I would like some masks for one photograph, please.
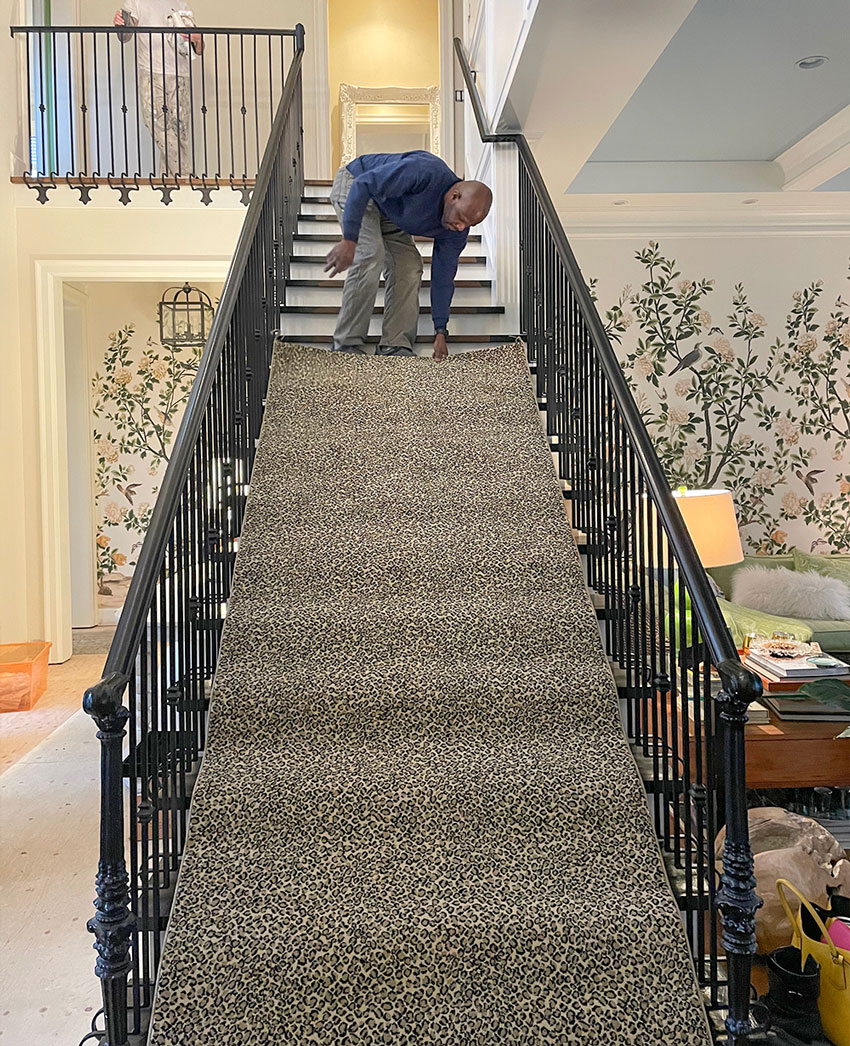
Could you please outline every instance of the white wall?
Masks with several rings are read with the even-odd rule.
[[[0,148],[3,154],[0,169],[0,227],[3,231],[3,243],[0,249],[0,314],[3,318],[3,336],[0,341],[0,488],[3,492],[0,506],[0,642],[40,638],[40,621],[31,619],[27,593],[27,559],[21,554],[32,526],[37,524],[39,509],[37,497],[25,502],[22,491],[36,460],[27,444],[27,426],[21,394],[22,371],[26,364],[21,351],[15,245],[16,229],[15,187],[10,184],[9,177],[19,162],[16,44],[7,32],[0,34],[0,95],[5,100],[0,109]],[[19,0],[5,0],[3,7],[11,25],[21,21]]]

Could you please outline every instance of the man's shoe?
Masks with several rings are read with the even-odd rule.
[[[376,355],[385,356],[401,356],[408,357],[414,355],[413,351],[407,346],[402,346],[380,345],[376,351]]]
[[[330,351],[340,353],[366,355],[365,354],[361,345],[348,345],[338,346],[334,345]]]

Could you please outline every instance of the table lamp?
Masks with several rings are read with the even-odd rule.
[[[707,568],[742,562],[744,556],[737,524],[732,496],[728,489],[698,490],[681,487],[673,495],[703,566]]]

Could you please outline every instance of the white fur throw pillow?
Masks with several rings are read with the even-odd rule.
[[[784,568],[771,568],[756,566],[748,566],[737,571],[732,578],[732,601],[742,606],[779,616],[816,620],[850,620],[850,589],[841,580],[825,577],[814,571],[797,572]]]

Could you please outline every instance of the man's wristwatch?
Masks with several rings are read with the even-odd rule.
[[[449,335],[448,327],[436,327],[435,330],[435,335],[442,334],[447,340]]]

